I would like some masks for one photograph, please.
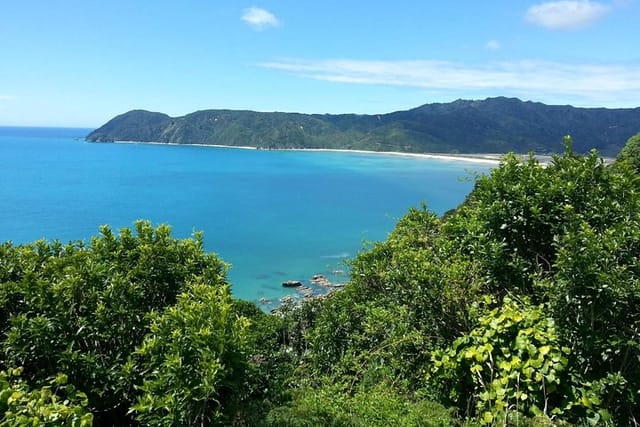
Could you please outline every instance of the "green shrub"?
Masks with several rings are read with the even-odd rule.
[[[309,427],[322,426],[345,427],[384,427],[391,426],[440,427],[451,426],[455,424],[451,411],[436,403],[424,400],[414,401],[399,393],[390,384],[380,384],[370,389],[359,391],[351,395],[338,386],[325,386],[318,389],[304,388],[296,392],[295,399],[287,406],[281,407],[272,411],[267,418],[266,425],[284,427]]]
[[[135,232],[124,227],[117,236],[106,226],[87,244],[79,242],[66,243],[40,241],[25,246],[0,245],[0,324],[3,339],[0,343],[0,369],[22,367],[22,378],[33,387],[45,385],[48,378],[64,372],[70,383],[87,394],[89,401],[88,406],[96,416],[96,421],[108,424],[126,424],[126,411],[135,398],[132,379],[123,370],[130,355],[148,332],[147,314],[173,304],[188,282],[196,280],[215,286],[224,285],[226,267],[218,258],[203,251],[201,234],[192,239],[173,239],[168,226],[152,227],[149,222],[138,221]]]
[[[435,351],[433,357],[433,372],[429,380],[433,383],[446,382],[452,402],[461,409],[476,406],[470,415],[476,415],[482,424],[491,424],[500,419],[507,419],[510,413],[532,416],[548,416],[555,417],[561,415],[567,386],[564,381],[570,349],[562,346],[554,321],[547,315],[545,306],[532,306],[525,300],[519,303],[506,296],[500,306],[492,309],[484,308],[478,319],[478,325],[469,333],[455,340],[452,346],[442,351]]]
[[[637,172],[640,172],[640,132],[628,139],[628,140],[617,156],[616,162],[623,163],[627,163],[631,167]]]
[[[88,402],[86,395],[68,383],[67,378],[63,373],[49,380],[47,385],[32,391],[20,377],[22,369],[18,368],[7,371],[0,371],[0,426],[23,426],[62,425],[76,427],[90,427],[93,423],[93,415],[86,409]]]
[[[248,356],[245,352],[249,322],[246,317],[235,315],[228,287],[214,287],[204,284],[189,285],[186,292],[179,295],[176,304],[153,316],[149,334],[136,352],[136,358],[142,371],[143,383],[140,387],[141,394],[132,410],[137,414],[136,418],[145,425],[162,426],[229,425],[228,406],[241,397]]]

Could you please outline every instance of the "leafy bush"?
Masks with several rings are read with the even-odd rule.
[[[316,375],[349,375],[357,381],[365,380],[374,384],[390,376],[414,391],[422,386],[425,370],[429,363],[429,351],[439,345],[451,342],[457,335],[468,330],[470,326],[466,305],[477,296],[476,264],[452,252],[440,232],[440,221],[434,214],[424,208],[410,210],[385,242],[377,243],[368,251],[361,254],[352,263],[351,281],[344,290],[331,296],[320,309],[313,326],[306,335],[310,347],[309,361]]]
[[[638,172],[640,172],[640,133],[630,137],[624,147],[622,148],[617,157],[616,162],[622,162],[627,163],[630,167],[634,168]]]
[[[583,383],[591,396],[585,399],[601,402],[594,406],[606,405],[607,409],[617,416],[617,424],[623,424],[640,412],[640,400],[637,393],[640,388],[640,265],[638,261],[640,254],[640,229],[637,218],[623,221],[600,233],[584,222],[563,237],[558,253],[556,281],[546,284],[550,311],[556,319],[566,343],[572,349],[571,366],[574,371],[580,373],[578,382]]]
[[[4,369],[23,368],[23,379],[35,388],[45,384],[48,378],[62,373],[68,376],[70,383],[87,394],[90,408],[97,420],[109,424],[125,423],[127,409],[135,397],[132,381],[122,370],[129,357],[148,331],[147,314],[172,304],[188,282],[195,280],[215,286],[225,284],[225,265],[214,256],[204,253],[200,234],[193,239],[179,240],[172,238],[168,226],[153,227],[147,222],[139,221],[136,225],[136,234],[125,228],[116,237],[108,227],[102,227],[100,235],[92,239],[89,245],[79,242],[65,244],[41,241],[26,246],[16,246],[6,243],[0,246],[0,325],[4,338],[0,343],[0,366]]]
[[[266,425],[284,427],[310,427],[321,426],[350,427],[399,426],[442,427],[455,425],[451,411],[436,403],[424,400],[413,401],[407,396],[400,394],[392,387],[386,384],[381,384],[371,389],[359,391],[354,394],[345,393],[339,386],[325,386],[318,389],[304,388],[298,391],[293,402],[287,406],[277,408],[270,413],[266,421]]]
[[[17,368],[7,371],[0,371],[0,426],[16,426],[65,425],[75,427],[90,427],[93,423],[93,415],[86,408],[88,401],[85,394],[75,389],[74,385],[69,384],[65,375],[61,374],[49,380],[48,384],[36,390],[31,390],[28,386],[20,377],[21,369]]]
[[[249,322],[247,318],[235,315],[228,287],[214,287],[203,284],[194,284],[179,296],[176,304],[164,310],[161,314],[153,315],[149,334],[136,352],[144,380],[140,388],[142,393],[133,407],[139,421],[146,425],[162,426],[229,425],[229,419],[224,417],[230,403],[242,396],[241,390],[247,363],[245,351]]]
[[[566,139],[567,151],[543,166],[533,157],[523,161],[509,154],[489,176],[478,177],[475,188],[461,207],[441,220],[424,208],[410,210],[387,239],[359,255],[352,265],[352,278],[344,291],[329,298],[319,311],[305,337],[310,347],[304,372],[310,376],[330,375],[335,381],[370,386],[391,377],[407,392],[420,392],[445,403],[458,391],[453,401],[465,413],[466,401],[479,402],[482,411],[507,408],[514,414],[561,416],[567,421],[580,423],[609,421],[620,425],[638,420],[640,380],[640,266],[640,179],[625,162],[609,168],[594,151],[585,156],[573,154],[570,137]],[[514,356],[522,360],[519,391],[516,401],[513,383],[503,384],[501,402],[494,389],[479,390],[469,368],[476,366],[455,351],[454,344],[462,349],[470,345],[482,358],[497,350],[504,360],[482,374],[502,375]],[[506,335],[491,337],[505,342],[489,351],[478,339],[493,330],[478,322],[480,318],[472,307],[486,297],[498,302],[507,297],[520,302],[517,308],[507,304],[513,324]],[[550,375],[524,363],[531,355],[505,343],[514,342],[519,332],[532,329],[538,332],[531,340],[532,349],[543,348],[550,360],[547,368],[555,370],[551,383],[562,373],[562,384],[548,384],[563,391],[536,393],[536,376]],[[439,354],[440,361],[449,350],[460,357],[455,368],[425,384],[423,379],[432,368],[431,354]],[[483,313],[483,321],[506,312]]]
[[[545,306],[532,306],[525,300],[521,304],[505,296],[500,306],[492,309],[484,308],[477,322],[478,326],[469,333],[455,340],[451,347],[433,354],[433,375],[430,380],[436,384],[440,382],[447,384],[452,401],[460,408],[470,407],[468,402],[475,404],[475,411],[469,415],[477,415],[482,423],[490,424],[501,419],[507,419],[510,413],[532,416],[562,416],[562,406],[565,395],[562,389],[567,387],[563,379],[568,364],[569,348],[562,346],[553,320],[547,316]]]
[[[507,156],[499,168],[479,180],[464,206],[449,216],[441,229],[466,256],[475,260],[481,267],[483,292],[499,297],[510,294],[529,297],[534,304],[546,304],[549,317],[554,319],[563,346],[570,348],[573,355],[568,360],[574,397],[589,394],[584,405],[575,404],[564,415],[574,421],[597,418],[600,408],[609,411],[617,424],[625,424],[636,418],[640,408],[636,390],[640,390],[640,304],[639,269],[640,179],[625,163],[610,168],[593,152],[584,156],[574,155],[568,139],[567,153],[555,157],[545,168],[532,158],[523,163],[513,156]]]

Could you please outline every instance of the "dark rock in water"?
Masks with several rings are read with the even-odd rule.
[[[321,286],[329,286],[332,284],[331,283],[324,275],[320,274],[316,274],[312,276],[311,283]]]
[[[299,287],[303,285],[302,282],[293,280],[289,280],[282,283],[283,288],[284,287]]]

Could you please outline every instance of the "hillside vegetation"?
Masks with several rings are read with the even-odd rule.
[[[411,110],[375,115],[358,115],[352,114],[330,115],[220,110],[199,111],[180,117],[170,117],[166,114],[135,110],[118,116],[87,136],[87,141],[98,142],[123,141],[156,142],[179,144],[208,144],[230,146],[248,146],[266,149],[311,148],[352,149],[422,153],[504,153],[508,152],[548,154],[562,151],[561,139],[564,135],[571,134],[576,139],[575,151],[583,153],[594,147],[604,156],[615,156],[627,138],[640,131],[640,108],[630,109],[580,108],[569,106],[553,106],[511,98],[498,97],[479,101],[458,100],[450,103],[427,104]]]
[[[640,192],[636,150],[631,145],[614,165],[606,166],[597,153],[575,154],[567,137],[565,151],[546,166],[508,154],[489,176],[478,176],[474,190],[460,207],[441,218],[424,207],[410,209],[386,240],[364,249],[351,264],[351,279],[343,290],[298,306],[284,305],[274,314],[265,314],[252,304],[232,298],[226,279],[224,262],[203,251],[201,235],[181,241],[171,237],[169,227],[140,222],[115,234],[106,226],[88,243],[37,242],[21,246],[0,244],[0,425],[290,426],[637,425],[640,418]]]

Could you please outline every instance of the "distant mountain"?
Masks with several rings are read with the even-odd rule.
[[[640,108],[627,109],[581,108],[549,105],[512,98],[498,97],[478,101],[468,100],[428,104],[410,110],[376,115],[363,115],[349,114],[332,115],[222,110],[203,110],[179,117],[141,110],[135,110],[119,115],[88,135],[86,140],[96,142],[127,141],[236,146],[249,146],[268,149],[307,148],[331,148],[385,151],[448,153],[502,153],[512,151],[519,153],[535,152],[541,154],[557,152],[563,149],[563,135],[573,135],[575,151],[582,152],[595,148],[604,156],[615,156],[628,138],[640,131]]]

